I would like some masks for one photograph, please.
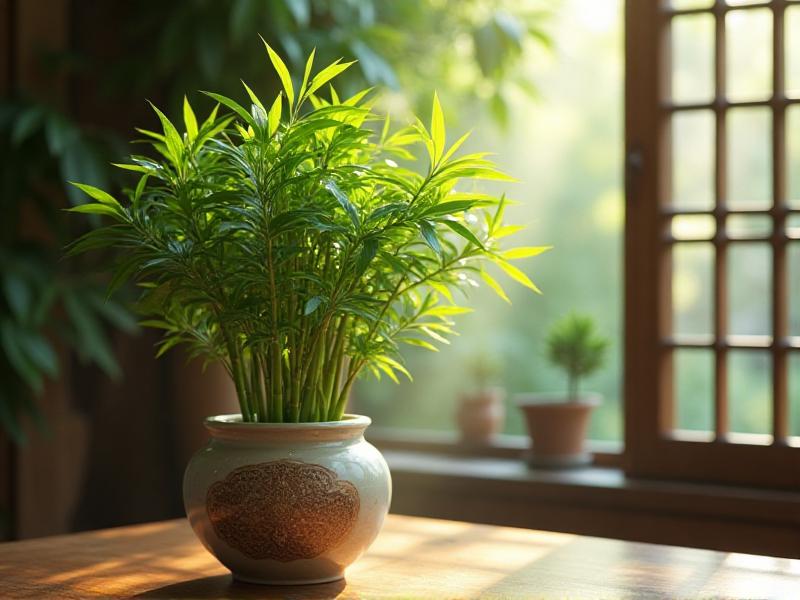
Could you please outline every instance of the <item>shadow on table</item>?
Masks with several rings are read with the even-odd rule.
[[[273,586],[249,584],[236,581],[229,574],[188,580],[180,583],[168,585],[138,594],[134,598],[165,599],[259,599],[266,600],[270,599],[323,600],[332,598],[351,597],[356,596],[341,596],[346,587],[345,580],[322,584],[294,586]]]

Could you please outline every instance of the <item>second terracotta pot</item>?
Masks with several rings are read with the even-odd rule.
[[[489,445],[494,437],[502,430],[505,419],[505,408],[504,401],[506,393],[503,388],[496,387],[462,395],[459,399],[456,415],[456,419],[462,443],[468,445]]]
[[[568,400],[563,396],[552,394],[524,394],[516,397],[517,403],[523,412],[531,439],[531,448],[525,459],[533,466],[558,468],[581,466],[591,463],[591,455],[585,450],[585,439],[592,410],[601,403],[601,395],[592,393],[584,393],[574,400]]]

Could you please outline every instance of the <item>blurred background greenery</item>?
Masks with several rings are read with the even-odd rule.
[[[205,111],[199,89],[212,88],[240,98],[240,76],[262,95],[277,89],[256,34],[261,33],[298,69],[313,46],[321,64],[341,56],[360,61],[344,82],[344,92],[368,84],[385,88],[378,107],[402,122],[412,108],[425,114],[434,89],[440,93],[452,134],[474,130],[468,146],[493,149],[499,166],[522,181],[506,189],[519,203],[508,216],[528,226],[524,242],[555,245],[555,250],[530,263],[528,273],[545,293],[540,298],[509,285],[510,307],[485,288],[476,288],[470,299],[477,311],[459,319],[460,336],[441,352],[406,351],[415,382],[361,381],[355,393],[358,410],[371,414],[377,425],[450,430],[458,394],[470,386],[476,356],[495,355],[504,369],[496,378],[509,392],[506,433],[523,433],[523,424],[511,398],[518,392],[566,390],[564,376],[545,361],[543,342],[549,324],[571,309],[589,313],[612,342],[607,365],[583,385],[606,398],[592,419],[590,438],[622,440],[622,249],[624,218],[623,179],[623,0],[251,0],[162,2],[139,0],[121,3],[74,3],[75,25],[66,49],[36,55],[48,94],[16,87],[0,101],[0,150],[3,154],[2,192],[0,330],[0,418],[7,431],[21,439],[20,417],[36,413],[34,399],[47,378],[58,378],[60,348],[72,348],[112,376],[122,375],[110,342],[115,330],[135,330],[123,297],[106,304],[90,264],[60,261],[60,249],[80,225],[63,218],[60,207],[82,200],[63,183],[73,179],[102,187],[126,185],[108,166],[128,153],[133,127],[154,124],[142,100],[147,97],[177,116],[184,92]],[[674,123],[674,203],[705,208],[712,200],[713,116],[697,111]],[[675,333],[711,333],[711,245],[679,244],[675,251]],[[769,123],[754,109],[731,122],[731,185],[746,203],[769,202]],[[751,245],[732,251],[731,319],[739,334],[769,334],[767,248]],[[711,30],[703,15],[676,21],[673,87],[676,100],[698,100],[711,93]],[[732,357],[732,430],[768,433],[770,417],[769,365],[764,354],[744,352]],[[712,429],[712,357],[709,350],[679,351],[676,372],[677,423],[683,429]],[[759,87],[768,68],[755,54],[732,52],[737,95]],[[792,333],[800,336],[800,246],[791,248]],[[800,436],[800,359],[792,362],[792,433]],[[758,25],[732,24],[741,37],[738,48],[763,45]],[[702,220],[676,219],[673,228],[696,236]],[[793,198],[800,198],[800,170],[793,169],[789,188]],[[800,142],[789,136],[790,161],[800,160]],[[800,109],[793,107],[788,115],[790,130],[800,124]]]

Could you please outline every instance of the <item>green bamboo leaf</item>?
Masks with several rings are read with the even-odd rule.
[[[334,181],[329,179],[324,182],[324,186],[335,198],[344,209],[350,218],[355,228],[360,228],[360,222],[358,212],[356,208],[347,196],[338,186]]]
[[[93,186],[69,181],[69,183],[104,205],[116,208],[121,210],[121,205],[113,196],[102,190]]]
[[[336,59],[338,60],[327,67],[314,76],[309,86],[308,94],[311,94],[346,70],[355,63],[355,61],[344,63],[339,62],[342,59]]]
[[[494,231],[491,237],[495,239],[501,239],[507,237],[525,229],[525,226],[519,225],[506,225],[500,227]]]
[[[177,130],[172,123],[161,110],[158,109],[153,103],[148,101],[151,107],[157,115],[161,123],[164,130],[165,141],[167,149],[172,158],[172,162],[177,165],[181,162],[184,154],[184,145],[181,137]]]
[[[413,381],[412,377],[408,370],[400,363],[390,357],[383,355],[376,357],[376,360],[381,363],[385,363],[403,374],[407,377],[409,381]]]
[[[422,220],[418,225],[421,233],[425,241],[437,255],[442,256],[442,249],[434,226],[430,221]]]
[[[270,137],[273,136],[278,129],[280,123],[282,110],[282,92],[277,96],[270,109],[268,115],[268,133]]]
[[[198,131],[198,126],[196,117],[187,97],[184,94],[183,109],[183,117],[188,139],[190,143],[196,139]]]
[[[427,311],[426,314],[432,316],[448,316],[471,313],[474,309],[471,308],[453,305],[439,305]]]
[[[118,211],[108,205],[96,203],[89,204],[80,205],[66,209],[69,212],[73,212],[85,214],[93,214],[110,216],[119,219],[120,215]]]
[[[434,205],[427,209],[422,214],[426,217],[436,217],[446,215],[451,215],[460,213],[473,207],[480,202],[477,200],[454,200],[452,201],[447,201]]]
[[[282,84],[287,97],[290,109],[291,109],[294,103],[294,90],[290,74],[285,64],[278,54],[273,50],[263,37],[259,36],[266,48],[271,62],[277,73]]]
[[[501,253],[502,257],[507,260],[512,260],[533,257],[541,254],[553,248],[550,246],[538,246],[536,247],[520,247],[507,250]]]
[[[430,327],[426,326],[422,326],[420,329],[430,337],[435,340],[441,343],[446,345],[450,345],[450,341],[436,332]]]
[[[402,337],[397,341],[407,344],[416,346],[421,347],[434,352],[439,352],[439,348],[429,342],[417,338],[407,337]]]
[[[376,367],[388,375],[395,384],[399,384],[399,380],[396,375],[394,371],[391,367],[386,364],[382,362],[377,362]]]
[[[444,119],[442,108],[438,98],[438,94],[434,92],[432,113],[431,122],[431,137],[433,142],[434,152],[434,157],[433,161],[436,165],[439,163],[444,151],[446,140],[446,135]]]
[[[499,260],[495,262],[502,270],[514,280],[538,294],[542,294],[541,290],[532,282],[528,276],[524,274],[521,270],[514,266],[504,260]]]
[[[307,87],[309,80],[316,52],[316,48],[313,48],[307,60],[305,65],[304,74],[302,82],[299,93],[299,98],[303,98],[311,95],[311,92],[306,93]]]
[[[470,136],[472,132],[469,131],[456,141],[444,155],[441,162],[446,163],[450,159],[461,146]]]
[[[484,250],[484,246],[482,243],[469,228],[456,221],[446,219],[442,222],[452,230],[472,244]]]
[[[256,123],[250,113],[239,104],[232,99],[216,93],[206,91],[202,91],[202,93],[212,98],[221,104],[232,110],[244,121],[249,125],[253,125]]]
[[[264,106],[256,95],[248,85],[242,80],[240,80],[246,91],[252,103],[259,107],[266,112],[266,110]]]
[[[480,276],[499,297],[509,304],[512,304],[509,298],[500,284],[488,273],[484,270],[481,269]]]

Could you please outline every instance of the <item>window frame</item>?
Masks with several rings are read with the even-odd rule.
[[[624,418],[627,473],[634,476],[685,479],[796,489],[800,487],[800,448],[788,446],[788,354],[800,350],[797,338],[788,338],[787,237],[785,227],[786,217],[799,211],[790,209],[786,201],[785,113],[788,105],[800,102],[800,98],[787,99],[784,94],[784,16],[787,6],[798,5],[797,1],[781,0],[733,7],[717,0],[707,9],[673,10],[662,0],[627,0],[625,10],[625,148],[626,156],[625,295]],[[772,114],[772,207],[759,213],[772,217],[773,234],[766,239],[772,250],[772,336],[768,344],[757,347],[769,350],[772,362],[773,438],[771,445],[733,443],[727,429],[727,355],[730,348],[752,348],[754,344],[734,341],[727,334],[725,297],[727,284],[725,217],[733,212],[726,207],[726,111],[739,106],[768,106]],[[672,339],[671,257],[672,240],[665,233],[670,220],[677,212],[671,205],[671,116],[675,111],[691,109],[711,109],[715,116],[715,208],[706,212],[715,218],[714,331],[712,341],[688,342]],[[725,15],[731,10],[743,10],[766,7],[773,10],[773,94],[767,101],[730,103],[725,96]],[[670,90],[670,25],[673,17],[688,14],[712,14],[715,20],[714,65],[716,98],[707,104],[677,107],[666,100]],[[711,348],[715,354],[714,393],[715,430],[712,442],[677,438],[673,432],[673,349],[681,347]]]

